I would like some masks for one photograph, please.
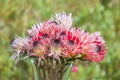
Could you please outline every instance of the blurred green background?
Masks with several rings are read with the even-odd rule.
[[[18,34],[19,36],[23,36],[23,33],[27,34],[26,30],[30,28],[33,24],[46,20],[51,17],[54,13],[58,12],[62,12],[64,11],[68,13],[72,13],[73,19],[73,26],[78,27],[92,33],[96,31],[100,31],[104,37],[106,41],[108,48],[108,53],[105,57],[104,61],[97,63],[82,62],[81,60],[79,63],[79,71],[76,73],[72,73],[70,76],[69,80],[120,80],[120,0],[0,0],[0,80],[32,80],[33,75],[31,67],[29,67],[29,62],[24,60],[24,61],[19,62],[15,67],[14,61],[10,60],[10,56],[13,54],[10,50],[9,45],[10,45],[10,41],[14,38],[15,34]]]

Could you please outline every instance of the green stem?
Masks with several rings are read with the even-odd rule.
[[[38,74],[35,63],[33,59],[30,60],[30,61],[32,64],[32,66],[34,74],[34,80],[40,80]]]

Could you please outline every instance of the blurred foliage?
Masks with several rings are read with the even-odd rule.
[[[13,54],[10,50],[9,45],[15,34],[17,34],[21,36],[23,36],[23,31],[26,35],[27,34],[26,30],[28,29],[34,24],[47,19],[55,13],[58,12],[62,12],[64,11],[68,13],[72,13],[73,15],[73,21],[74,19],[73,25],[80,28],[90,32],[100,31],[104,37],[108,45],[108,53],[105,57],[104,61],[99,63],[88,62],[84,62],[80,61],[79,64],[79,72],[77,73],[72,73],[69,79],[70,80],[119,80],[120,78],[120,27],[120,1],[118,0],[0,0],[0,80],[32,80],[33,74],[32,75],[32,70],[28,61],[23,61],[19,62],[16,66],[14,63],[14,61],[10,60],[10,56]]]

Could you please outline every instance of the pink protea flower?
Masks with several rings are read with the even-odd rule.
[[[14,52],[16,53],[11,57],[14,59],[18,59],[18,58],[21,54],[25,54],[27,56],[32,56],[40,58],[38,59],[40,60],[45,59],[49,57],[53,57],[55,59],[60,60],[60,58],[64,58],[64,59],[68,60],[72,58],[76,59],[77,57],[82,58],[87,60],[91,60],[97,62],[103,60],[104,56],[106,53],[106,45],[104,40],[101,36],[99,32],[94,33],[89,35],[89,33],[84,31],[77,28],[72,28],[72,21],[71,14],[67,15],[64,13],[60,14],[59,12],[59,14],[55,14],[52,18],[42,23],[37,24],[32,27],[32,29],[28,30],[29,36],[25,37],[26,38],[17,37],[12,41],[11,46]]]
[[[104,55],[107,53],[106,50],[106,45],[104,40],[103,37],[102,38],[100,32],[96,32],[92,34],[86,39],[88,41],[83,42],[82,49],[81,50],[81,54],[85,54],[86,55],[85,58],[89,60],[96,61],[94,62],[99,62],[103,60],[104,59]]]
[[[11,42],[11,48],[14,53],[15,54],[11,57],[12,59],[19,58],[20,55],[26,51],[24,44],[25,40],[25,38],[22,38],[18,36],[16,36]]]

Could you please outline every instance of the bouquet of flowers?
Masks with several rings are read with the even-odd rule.
[[[41,23],[39,23],[35,25],[29,30],[28,31],[29,35],[25,37],[21,37],[17,36],[13,39],[10,46],[14,54],[11,58],[15,60],[16,62],[22,59],[29,58],[31,61],[35,75],[35,80],[67,80],[68,77],[73,64],[76,59],[80,60],[84,60],[96,62],[99,62],[103,60],[106,53],[107,53],[106,44],[100,32],[96,32],[91,34],[85,31],[78,28],[72,27],[72,19],[71,14],[67,14],[63,12],[64,13],[58,13],[49,19]]]

